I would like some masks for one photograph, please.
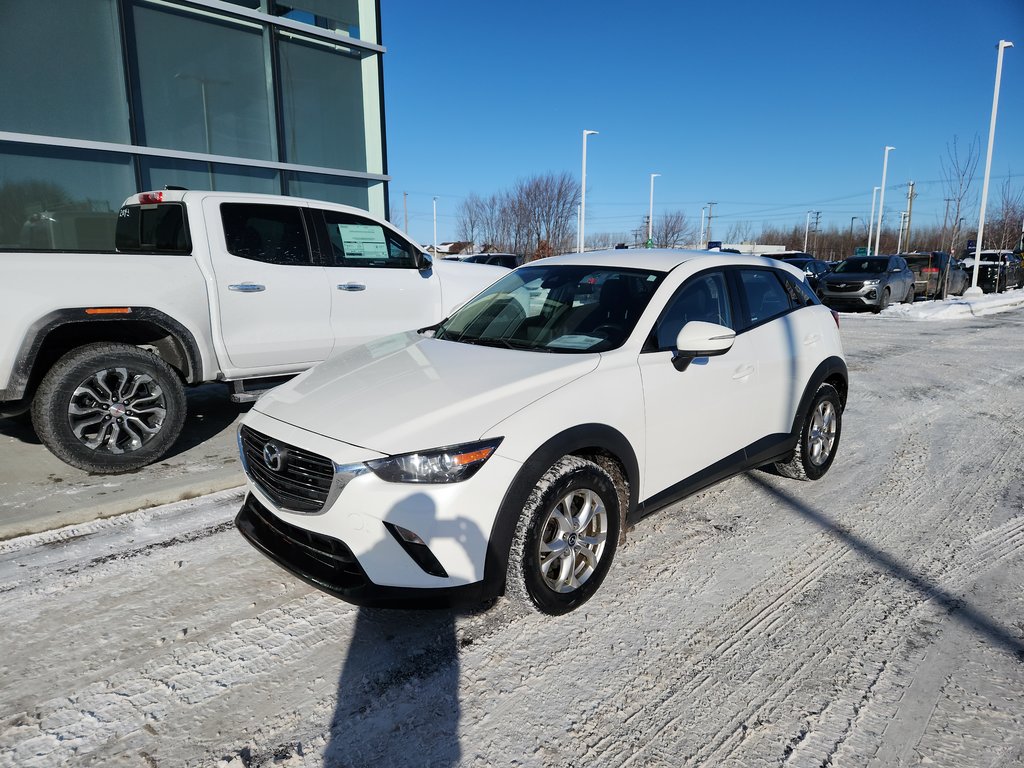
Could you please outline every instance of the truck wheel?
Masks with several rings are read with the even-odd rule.
[[[32,418],[37,435],[52,453],[66,463],[91,473],[112,474],[135,470],[162,457],[178,437],[183,425],[187,406],[182,382],[174,370],[155,354],[125,343],[94,343],[73,350],[60,359],[43,378],[33,401]]]
[[[564,614],[582,605],[597,591],[611,564],[618,541],[620,512],[617,492],[612,477],[597,464],[574,456],[565,456],[548,469],[531,493],[516,528],[509,559],[506,593],[518,605],[552,615]]]

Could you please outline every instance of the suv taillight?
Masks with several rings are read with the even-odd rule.
[[[839,313],[835,310],[830,310],[836,325],[838,329],[840,325],[840,320]]]

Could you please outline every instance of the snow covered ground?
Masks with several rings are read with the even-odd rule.
[[[682,766],[1024,766],[1024,290],[966,305],[930,302],[841,318],[852,382],[838,459],[824,481],[804,484],[761,472],[746,473],[662,512],[631,531],[598,595],[581,610],[560,618],[510,614],[503,602],[476,613],[359,610],[309,588],[260,557],[230,524],[241,499],[239,490],[1,542],[0,766],[286,766]],[[955,312],[950,322],[912,322]],[[1012,300],[999,315],[987,313],[1002,300]]]

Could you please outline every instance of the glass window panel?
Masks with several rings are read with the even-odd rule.
[[[137,75],[136,94],[141,113],[137,120],[141,142],[149,146],[270,160],[276,159],[275,153],[262,29],[256,24],[232,20],[209,13],[195,14],[137,4],[132,10],[136,44]]]
[[[780,315],[791,309],[790,299],[774,271],[764,270],[750,270],[744,269],[739,272],[741,289],[745,295],[749,312],[748,325],[755,325]]]
[[[130,155],[0,143],[0,248],[43,250],[113,250],[117,213],[124,200],[136,191],[134,172]]]
[[[412,268],[416,267],[414,246],[401,240],[380,224],[358,216],[338,211],[324,210],[323,215],[331,251],[328,257],[333,266],[397,268]]]
[[[57,3],[34,0],[7,0],[2,5],[0,28],[0,69],[5,73],[0,99],[0,130],[94,140],[130,143],[128,114],[121,54],[118,16],[114,0],[83,0]]]
[[[361,55],[351,50],[338,46],[324,45],[282,33],[280,45],[282,108],[286,147],[285,158],[287,162],[367,172],[366,133]]]
[[[142,185],[145,190],[161,190],[167,185],[183,187],[190,189],[206,189],[220,191],[280,194],[281,190],[278,172],[269,169],[144,156],[141,161],[142,165]]]
[[[287,194],[295,196],[344,204],[368,210],[368,181],[313,174],[286,173]]]
[[[357,39],[369,39],[361,37],[360,28],[359,0],[287,0],[287,2],[274,2],[274,13],[292,20],[335,31]]]
[[[228,253],[244,258],[269,263],[291,266],[311,264],[311,257],[299,207],[290,205],[222,203],[221,213]]]
[[[724,275],[720,272],[710,272],[693,278],[674,296],[658,321],[655,332],[659,351],[674,349],[678,335],[687,322],[694,321],[709,322],[733,328],[727,287]]]

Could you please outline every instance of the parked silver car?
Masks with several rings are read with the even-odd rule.
[[[853,257],[841,262],[833,271],[822,276],[819,281],[820,295],[823,303],[834,309],[868,309],[879,312],[895,301],[913,302],[915,297],[915,276],[903,258],[896,255],[878,255],[880,256]]]

